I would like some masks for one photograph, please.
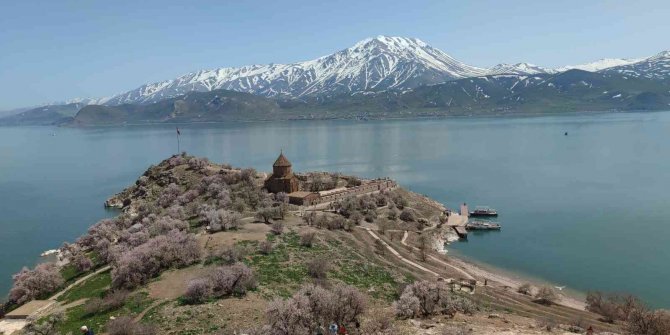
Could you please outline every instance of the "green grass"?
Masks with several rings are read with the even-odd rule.
[[[63,276],[64,281],[67,283],[73,282],[76,278],[80,276],[81,274],[75,267],[74,265],[70,264],[68,264],[63,267],[60,271],[62,276]]]
[[[397,288],[397,283],[390,273],[386,271],[383,267],[364,261],[350,260],[340,260],[336,270],[329,272],[329,276],[367,292],[375,298],[384,299],[388,301],[395,301],[398,297]]]
[[[275,249],[269,255],[255,254],[246,259],[247,264],[254,269],[262,295],[269,298],[275,296],[289,297],[304,283],[309,282],[310,278],[307,272],[306,263],[310,260],[317,257],[325,257],[333,266],[329,274],[329,278],[351,285],[369,293],[375,298],[391,301],[397,299],[397,283],[393,276],[383,267],[373,263],[352,248],[356,245],[352,240],[350,244],[333,238],[327,239],[327,244],[316,244],[311,247],[300,246],[300,236],[293,231],[274,237]],[[239,244],[248,244],[248,242],[240,240]]]
[[[118,309],[95,314],[96,315],[88,315],[85,311],[83,305],[78,306],[71,308],[66,311],[66,317],[64,321],[57,325],[57,331],[63,334],[70,332],[75,333],[82,325],[86,325],[97,333],[102,333],[105,325],[109,320],[111,316],[117,317],[127,315],[137,315],[151,304],[152,300],[148,298],[147,293],[137,293],[130,297],[123,307]]]
[[[295,231],[290,231],[278,236],[269,233],[268,239],[274,242],[275,248],[269,255],[254,254],[247,258],[246,263],[254,269],[261,293],[264,297],[269,298],[276,296],[289,297],[309,278],[305,264],[310,259],[328,250],[322,246],[315,245],[311,247],[307,247],[300,245],[300,237]],[[241,241],[237,243],[241,245],[246,245],[251,242]]]
[[[58,298],[58,301],[68,303],[85,298],[102,297],[105,292],[107,291],[111,284],[111,277],[110,270],[93,276],[84,282],[73,287],[66,293]]]

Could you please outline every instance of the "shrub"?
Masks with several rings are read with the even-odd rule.
[[[216,232],[216,231],[237,229],[241,227],[242,223],[240,214],[235,212],[223,209],[218,210],[205,208],[200,215],[204,222],[208,224],[210,231]]]
[[[253,183],[253,179],[256,177],[257,173],[255,169],[251,168],[244,168],[246,169],[242,169],[240,173],[240,177],[242,181]]]
[[[416,296],[412,294],[405,294],[403,293],[397,301],[393,305],[397,316],[401,318],[412,318],[421,314],[420,300]]]
[[[289,197],[287,193],[283,192],[279,192],[274,195],[275,201],[280,202],[278,203],[288,204],[289,202]]]
[[[313,232],[306,232],[301,234],[300,235],[300,245],[306,247],[312,247],[315,239],[317,235]]]
[[[307,224],[308,226],[312,226],[315,222],[317,218],[317,216],[315,212],[311,211],[309,213],[305,214],[302,218],[306,225]]]
[[[308,334],[313,329],[311,315],[302,307],[308,303],[303,299],[292,298],[286,300],[276,299],[269,304],[266,310],[266,317],[268,324],[268,335],[281,335]]]
[[[468,315],[473,315],[478,309],[477,305],[471,300],[461,296],[453,295],[447,302],[445,309],[450,310],[457,312]]]
[[[529,283],[523,283],[517,290],[517,292],[526,295],[532,295],[532,293],[533,289],[531,284]]]
[[[129,293],[124,290],[117,290],[110,293],[102,299],[98,298],[92,298],[86,301],[84,305],[84,310],[87,315],[94,315],[103,312],[115,310],[123,306],[127,300]]]
[[[538,327],[550,332],[555,328],[557,327],[558,323],[553,317],[546,317],[538,320]]]
[[[57,325],[61,324],[65,319],[63,312],[57,312],[41,320],[29,319],[26,325],[23,330],[24,333],[28,335],[57,335],[58,333],[56,329]]]
[[[661,335],[670,334],[670,312],[661,310],[655,311],[650,311],[645,308],[640,308],[631,311],[626,328],[626,329],[630,334],[641,335]]]
[[[332,292],[331,303],[333,304],[332,319],[336,321],[339,324],[352,324],[357,322],[360,315],[361,315],[365,312],[367,305],[367,298],[359,291],[354,287],[338,283],[334,285],[330,291]]]
[[[188,227],[188,223],[182,220],[173,218],[168,216],[164,216],[154,220],[148,228],[150,236],[154,236],[163,235],[173,230],[186,230]]]
[[[392,201],[398,209],[402,210],[408,205],[408,201],[401,195],[397,192],[391,192],[390,191],[389,196]]]
[[[381,240],[377,239],[374,241],[375,252],[381,255],[384,255],[386,252],[386,248],[384,244]]]
[[[330,291],[316,285],[306,285],[291,298],[286,300],[275,300],[269,304],[266,313],[268,324],[266,334],[278,335],[301,334],[309,334],[318,326],[326,324],[333,321],[339,324],[349,324],[356,323],[365,310],[367,303],[366,297],[355,288],[347,285],[337,284]]]
[[[81,252],[79,252],[72,257],[71,262],[77,270],[79,272],[86,272],[90,270],[93,266],[93,262],[86,255]]]
[[[327,259],[321,257],[317,257],[308,262],[307,263],[307,271],[309,275],[313,278],[318,279],[326,279],[328,270],[329,270],[329,265]]]
[[[280,235],[283,233],[284,229],[284,224],[281,222],[274,222],[271,227],[271,232],[276,235]]]
[[[184,299],[187,303],[192,304],[199,304],[204,302],[211,298],[213,294],[212,281],[208,278],[199,278],[197,279],[193,279],[189,281],[187,287],[186,291],[184,295]]]
[[[329,216],[324,214],[317,217],[314,223],[315,227],[322,228],[333,230],[343,229],[347,220],[343,217],[338,215],[339,216]]]
[[[112,335],[154,335],[158,333],[156,327],[152,326],[154,325],[145,324],[134,321],[132,317],[126,316],[122,316],[109,321],[108,322],[105,327],[107,334]]]
[[[9,300],[19,305],[34,299],[43,298],[59,289],[64,283],[64,279],[57,266],[52,263],[43,263],[36,266],[34,270],[30,270],[24,267],[21,271],[13,276],[13,286],[9,294]]]
[[[535,296],[536,302],[541,304],[548,305],[554,304],[558,299],[559,298],[557,294],[552,288],[545,286],[539,289]]]
[[[163,190],[157,201],[157,202],[161,207],[166,208],[172,204],[182,192],[179,186],[173,183],[172,183],[163,189]]]
[[[394,302],[394,308],[397,316],[402,318],[425,317],[441,314],[452,317],[458,312],[466,314],[472,314],[477,308],[473,302],[463,297],[455,295],[451,295],[448,287],[441,282],[418,281],[406,286],[398,301]]]
[[[212,284],[213,295],[220,297],[235,294],[245,294],[247,291],[256,287],[256,281],[252,270],[243,263],[238,263],[231,266],[225,266],[214,269],[208,276]]]
[[[256,219],[263,221],[266,224],[270,224],[270,220],[275,218],[278,215],[277,210],[275,207],[265,207],[258,210],[255,215]]]
[[[412,222],[416,221],[416,216],[413,210],[409,209],[410,208],[406,208],[404,209],[403,209],[399,216],[400,220],[407,222]]]
[[[244,248],[237,246],[233,246],[224,248],[220,255],[222,262],[227,265],[231,265],[236,263],[242,260],[246,255],[246,251]]]
[[[189,168],[194,170],[199,171],[205,168],[209,163],[208,159],[206,158],[191,157],[188,161]]]
[[[200,260],[200,248],[194,235],[175,230],[167,234],[155,237],[143,244],[123,253],[113,266],[112,273],[112,286],[118,288],[134,288],[147,282],[149,278],[157,276],[162,270],[174,267],[180,267],[190,265]]]
[[[364,218],[363,214],[357,211],[354,211],[349,217],[349,219],[353,222],[357,224],[359,224],[361,220],[365,219]],[[367,218],[367,217],[368,216],[364,217]]]
[[[375,311],[375,313],[371,313],[369,317],[362,322],[361,327],[361,334],[386,335],[396,334],[397,332],[393,324],[393,315],[385,311]]]
[[[265,255],[269,255],[273,250],[273,246],[274,247],[272,242],[268,240],[263,240],[265,241],[261,241],[258,246],[258,250],[261,254]]]
[[[169,207],[166,211],[166,215],[171,218],[179,220],[183,220],[184,219],[186,215],[183,206],[179,204],[174,204]]]
[[[201,193],[197,190],[189,190],[177,197],[177,202],[182,205],[185,205],[190,203],[194,201],[200,194]]]

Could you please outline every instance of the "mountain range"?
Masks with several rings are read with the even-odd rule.
[[[379,96],[410,97],[413,91],[424,91],[428,87],[460,83],[469,78],[496,80],[495,76],[517,76],[516,80],[526,85],[538,84],[557,74],[581,70],[604,75],[600,78],[590,78],[597,82],[633,79],[652,82],[648,86],[637,83],[620,88],[665,86],[670,77],[670,52],[662,52],[652,57],[637,59],[605,59],[586,64],[550,69],[527,63],[500,64],[488,69],[465,64],[420,40],[412,38],[379,36],[361,41],[349,48],[313,60],[289,64],[250,65],[237,68],[223,68],[193,72],[174,79],[143,85],[135,89],[106,98],[92,99],[78,99],[55,105],[39,107],[0,119],[0,124],[49,124],[65,122],[74,118],[84,105],[98,105],[108,107],[120,107],[130,114],[152,104],[163,106],[165,100],[186,101],[192,92],[210,92],[217,91],[219,96],[233,96],[225,93],[221,90],[245,93],[273,100],[278,106],[307,106],[332,109],[334,100],[337,106],[347,101],[379,100]],[[555,95],[555,99],[564,101],[566,92],[545,90],[543,100]],[[491,97],[496,95],[484,90],[480,93]],[[655,89],[650,90],[655,94],[662,94]],[[138,120],[126,114],[130,118],[125,121]],[[539,76],[535,81],[528,76]],[[235,96],[238,101],[244,96]],[[618,105],[611,108],[626,108]],[[234,108],[227,105],[226,110]],[[254,100],[251,105],[259,102]]]

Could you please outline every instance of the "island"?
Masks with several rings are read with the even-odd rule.
[[[105,206],[118,209],[118,216],[98,222],[73,243],[65,243],[57,252],[57,262],[44,263],[16,274],[8,302],[3,305],[0,334],[65,334],[78,332],[82,326],[104,334],[323,334],[332,329],[349,334],[544,334],[548,332],[662,334],[670,324],[668,313],[650,310],[632,296],[590,292],[584,302],[544,285],[537,285],[479,267],[446,253],[445,242],[458,239],[458,231],[468,223],[467,211],[454,211],[425,196],[405,189],[389,178],[366,179],[329,172],[296,172],[283,151],[272,165],[271,174],[215,162],[181,153],[148,168],[133,185],[106,200]]]

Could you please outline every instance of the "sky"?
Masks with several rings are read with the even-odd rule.
[[[499,63],[528,62],[548,67],[583,63],[606,57],[627,58],[649,56],[670,48],[670,21],[666,18],[670,10],[670,1],[452,1],[377,1],[294,1],[224,1],[178,1],[12,0],[0,0],[0,110],[4,110],[81,97],[103,97],[129,90],[146,83],[169,79],[201,69],[271,63],[288,63],[316,58],[351,46],[362,39],[379,35],[416,37],[470,65],[489,67]]]

